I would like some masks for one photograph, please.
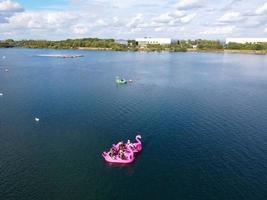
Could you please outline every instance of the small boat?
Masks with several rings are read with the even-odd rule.
[[[127,84],[127,80],[123,78],[120,78],[118,75],[116,78],[116,83],[119,84]]]
[[[37,122],[41,121],[40,120],[40,119],[36,117],[35,120]]]
[[[0,93],[0,96],[3,96],[3,93]]]
[[[103,152],[102,155],[107,162],[114,163],[123,163],[121,164],[132,163],[135,159],[135,154],[133,153],[137,153],[141,151],[142,149],[142,145],[141,140],[140,142],[141,136],[139,135],[137,135],[135,139],[136,139],[136,143],[131,143],[128,139],[128,142],[123,145],[125,145],[125,149],[123,151],[123,155],[124,153],[123,159],[118,155],[118,152],[121,151],[120,148],[120,144],[121,146],[122,142],[116,143],[118,144],[113,144],[111,149],[107,152]],[[117,153],[114,154],[114,151],[117,152]]]
[[[7,67],[5,70],[5,72],[8,72],[9,71]]]

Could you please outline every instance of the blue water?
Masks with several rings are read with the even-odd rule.
[[[118,200],[131,199],[234,200],[255,199],[267,199],[267,56],[254,55],[205,53],[150,53],[64,50],[16,49],[0,49],[0,58],[5,55],[6,59],[0,59],[0,90],[4,95],[0,99],[0,199],[38,200],[43,199],[56,200],[71,199],[80,200],[114,199]],[[101,156],[102,151],[108,149],[112,143],[122,140],[133,139],[138,131],[142,133],[143,151],[133,164],[124,166],[106,164]],[[38,54],[61,54],[82,54],[86,57],[71,59],[37,57]],[[115,79],[118,74],[133,80],[132,84],[116,86]],[[35,117],[41,118],[39,124],[34,121]],[[8,66],[9,72],[4,71]]]

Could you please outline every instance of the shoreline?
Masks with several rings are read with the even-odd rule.
[[[189,52],[208,53],[223,53],[240,54],[250,54],[263,55],[267,55],[267,51],[253,50],[238,50],[224,49],[210,50],[192,49],[188,49],[185,51],[174,51],[166,50],[154,51],[147,49],[138,49],[137,51],[131,50],[121,50],[123,53],[123,51],[128,52],[142,52],[140,53],[147,52],[168,52],[175,53],[180,52],[184,53]],[[79,47],[78,50],[85,50],[102,51],[116,51],[111,49],[113,48],[96,48],[90,47],[92,48],[83,47]]]
[[[190,49],[190,48],[185,51],[179,51],[163,50],[158,50],[160,51],[155,50],[145,49],[141,48],[143,49],[131,50],[132,49],[124,50],[116,50],[119,52],[137,52],[144,53],[157,52],[161,53],[159,52],[181,53],[192,52],[199,53],[213,53],[240,54],[246,54],[263,55],[267,55],[267,51],[255,50],[240,50],[222,49],[212,50],[206,49],[208,50],[194,49]],[[35,49],[42,49],[61,50],[76,50],[95,51],[117,51],[110,48],[105,48],[91,47],[87,47],[69,48],[61,48],[63,49],[57,48],[38,48],[20,47],[13,47],[9,49],[16,48]],[[6,49],[4,48],[0,48],[1,49]]]
[[[99,51],[110,51],[113,49],[111,48],[106,48],[92,47],[79,47],[76,49],[81,50],[89,50],[96,51],[94,50]]]
[[[267,51],[253,50],[233,50],[229,49],[215,50],[208,50],[192,49],[187,49],[187,52],[192,52],[207,53],[211,52],[210,53],[214,52],[212,53],[222,53],[239,54],[248,54],[263,55],[267,55]]]

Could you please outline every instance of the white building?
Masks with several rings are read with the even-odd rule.
[[[226,44],[231,43],[229,42],[238,43],[244,44],[247,43],[267,43],[267,38],[226,38]]]
[[[172,43],[174,41],[170,38],[156,38],[146,37],[144,38],[136,38],[135,41],[139,44],[137,45],[144,46],[145,46],[149,44],[155,44],[164,45],[168,45]]]

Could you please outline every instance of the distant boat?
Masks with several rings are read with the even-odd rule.
[[[36,56],[41,57],[48,57],[63,58],[75,58],[84,57],[84,55],[72,55],[58,54],[40,54]]]
[[[36,117],[35,120],[37,122],[41,121],[40,120],[40,119]]]
[[[63,58],[74,58],[83,57],[83,55],[64,55]]]

